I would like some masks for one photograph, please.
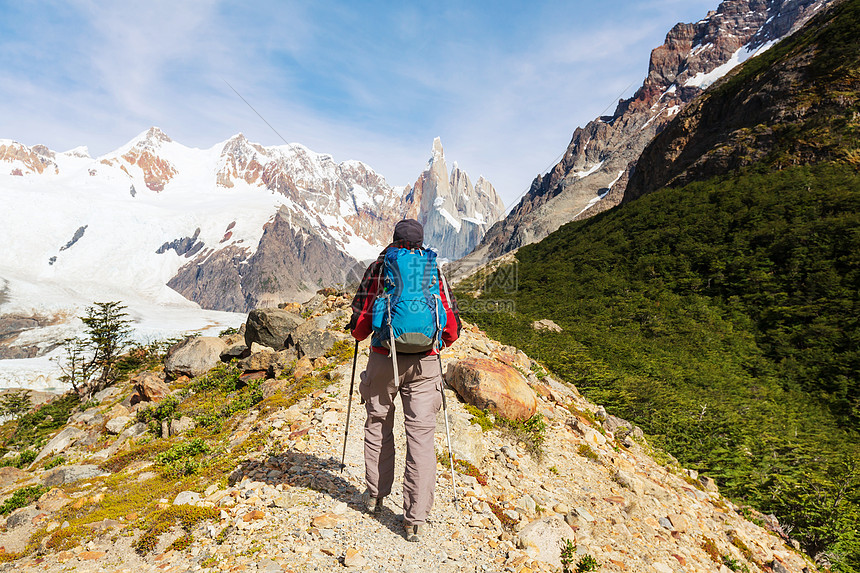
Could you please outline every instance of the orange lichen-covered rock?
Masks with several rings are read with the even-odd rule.
[[[537,397],[521,374],[516,369],[490,358],[465,358],[449,366],[446,380],[465,401],[481,409],[486,409],[498,415],[513,420],[526,420],[535,414],[537,406]]]

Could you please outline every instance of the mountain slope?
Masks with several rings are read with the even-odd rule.
[[[381,572],[560,571],[563,539],[576,544],[573,562],[595,560],[600,571],[711,572],[730,565],[737,570],[806,573],[809,558],[794,551],[776,521],[730,503],[705,479],[659,457],[636,427],[602,412],[573,389],[546,375],[540,364],[515,348],[503,346],[467,323],[459,340],[441,354],[446,367],[462,359],[491,371],[505,369],[519,379],[511,364],[530,373],[518,380],[526,392],[533,393],[541,418],[518,432],[462,401],[447,388],[447,411],[438,413],[434,444],[441,463],[447,453],[443,415],[448,415],[455,458],[454,478],[446,466],[437,471],[434,504],[420,543],[408,543],[403,537],[401,479],[406,461],[402,410],[397,409],[393,438],[397,451],[394,487],[377,514],[364,513],[363,408],[348,405],[352,344],[342,343],[322,360],[303,359],[296,368],[243,375],[243,369],[279,361],[275,352],[259,352],[240,363],[223,364],[196,378],[165,379],[158,355],[138,354],[126,361],[145,372],[99,392],[99,403],[78,404],[76,396],[66,396],[3,426],[1,447],[12,450],[3,460],[26,469],[6,468],[0,477],[2,511],[9,514],[0,533],[1,555],[9,570],[50,572],[151,571],[337,571],[345,568]],[[320,298],[300,308],[317,326],[341,330],[348,319],[338,309],[349,305],[348,297]],[[166,385],[171,397],[131,404],[137,380]],[[41,449],[38,461],[27,467],[25,448]],[[357,356],[358,369],[367,366],[366,342]],[[455,478],[459,502],[455,502],[451,483]]]
[[[647,78],[632,98],[620,101],[613,115],[600,117],[574,132],[563,158],[547,173],[536,178],[523,198],[504,219],[492,227],[472,254],[457,266],[465,271],[511,250],[538,241],[567,222],[592,216],[619,203],[631,169],[648,143],[682,109],[706,88],[741,62],[768,49],[777,41],[794,31],[831,0],[725,0],[705,18],[694,24],[678,24],[667,34],[665,43],[652,51]]]
[[[715,86],[681,112],[643,154],[630,181],[629,196],[622,205],[585,221],[569,223],[542,241],[516,252],[519,291],[505,294],[497,277],[462,288],[484,288],[480,310],[496,299],[514,305],[516,313],[473,313],[471,317],[505,342],[516,342],[590,397],[638,423],[684,463],[715,477],[724,491],[776,514],[820,564],[845,572],[860,572],[860,451],[857,429],[860,418],[860,246],[860,176],[856,152],[860,133],[860,0],[846,0],[814,18],[804,29]],[[564,332],[539,334],[528,327],[530,321],[550,317]]]

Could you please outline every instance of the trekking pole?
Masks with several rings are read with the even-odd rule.
[[[443,413],[445,425],[450,467],[455,509],[459,509],[454,474],[454,460],[451,442],[447,408],[447,401],[444,391],[446,382],[442,374],[442,368],[441,353],[443,346],[441,342],[441,322],[439,318],[437,309],[437,342],[439,346],[437,355],[440,368],[440,372]],[[437,269],[446,299],[450,305],[452,300],[450,294],[445,278],[440,269]]]
[[[355,346],[354,359],[353,359],[351,380],[349,392],[348,406],[347,413],[344,440],[342,458],[340,469],[341,473],[345,470],[345,458],[349,428],[349,424],[351,411],[351,406],[354,388],[354,384],[359,344],[359,340],[355,340]]]
[[[442,383],[440,387],[442,395],[443,416],[445,421],[445,426],[450,465],[452,486],[453,492],[455,509],[459,509],[454,475],[455,471],[454,466],[454,462],[449,425],[448,419],[447,402],[444,391],[445,383],[444,377],[442,377],[441,347],[437,355],[440,368],[440,377]]]

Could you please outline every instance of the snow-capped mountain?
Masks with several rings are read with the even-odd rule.
[[[679,23],[668,33],[664,44],[651,52],[648,76],[633,97],[620,101],[613,115],[600,117],[575,131],[563,159],[547,173],[536,178],[523,198],[504,219],[489,229],[478,248],[457,264],[460,273],[521,246],[538,241],[568,222],[589,217],[620,203],[631,171],[645,147],[677,113],[698,95],[745,60],[765,50],[800,27],[815,13],[834,0],[724,0],[717,8],[697,23]]]
[[[373,259],[390,240],[395,223],[404,217],[413,217],[425,224],[425,244],[447,259],[461,256],[476,246],[489,225],[500,217],[505,208],[490,184],[481,178],[474,189],[467,175],[455,167],[449,185],[441,143],[436,139],[428,168],[413,187],[394,188],[365,164],[353,160],[336,165],[330,156],[315,154],[297,145],[267,148],[250,144],[240,135],[225,143],[217,168],[217,185],[227,188],[243,185],[269,190],[280,205],[264,225],[253,249],[232,240],[231,220],[217,243],[190,236],[174,239],[189,260],[167,284],[173,289],[207,308],[226,310],[246,310],[256,306],[274,304],[329,285],[350,283],[360,278],[368,259]],[[443,205],[450,207],[443,219],[438,214]],[[451,197],[456,197],[458,204],[451,204]]]
[[[390,240],[395,222],[408,215],[428,223],[427,243],[445,257],[471,249],[504,210],[493,188],[482,179],[473,188],[464,172],[454,168],[450,187],[395,187],[359,160],[336,163],[330,155],[316,153],[298,144],[268,147],[252,143],[240,134],[208,149],[192,149],[172,140],[158,128],[151,128],[119,149],[94,160],[83,147],[59,153],[40,145],[30,147],[8,140],[0,140],[0,225],[4,247],[0,252],[0,356],[22,358],[42,354],[75,328],[72,318],[95,301],[124,300],[143,337],[239,324],[242,312],[257,306],[307,298],[320,287],[349,282]],[[441,222],[433,219],[439,194],[449,216]],[[431,165],[445,165],[440,143],[436,140]],[[18,360],[1,360],[0,371],[8,372]],[[445,202],[450,195],[457,198],[454,207]]]

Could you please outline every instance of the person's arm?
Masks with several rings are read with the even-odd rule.
[[[440,294],[446,314],[446,324],[443,330],[441,338],[445,346],[451,346],[459,337],[462,325],[459,315],[459,309],[455,298],[448,288],[444,278],[440,270],[439,274],[440,282]]]
[[[377,292],[380,267],[380,263],[374,262],[368,267],[360,284],[351,306],[353,313],[350,321],[348,327],[351,332],[352,336],[358,340],[363,340],[371,334],[372,330],[372,311]]]

